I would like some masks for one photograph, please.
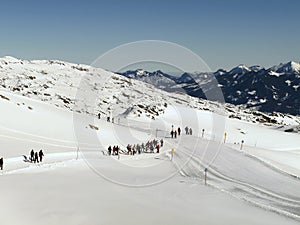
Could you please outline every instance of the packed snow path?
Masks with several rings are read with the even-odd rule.
[[[178,146],[173,159],[174,164],[183,176],[191,178],[196,178],[204,180],[204,169],[208,167],[208,184],[226,192],[238,198],[245,200],[263,208],[295,218],[300,220],[300,179],[286,173],[282,173],[253,157],[248,156],[244,153],[228,147],[224,144],[219,144],[215,142],[205,140],[194,136],[185,135],[177,139],[168,139],[170,143]]]

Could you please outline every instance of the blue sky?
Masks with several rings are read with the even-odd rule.
[[[0,11],[0,56],[9,55],[19,58],[28,59],[59,59],[72,62],[89,64],[100,55],[117,46],[129,42],[141,40],[161,40],[174,42],[190,49],[203,58],[206,63],[214,70],[221,68],[229,69],[239,64],[253,65],[258,64],[266,67],[291,60],[300,61],[300,15],[299,11],[300,1],[294,0],[279,1],[275,0],[260,1],[256,0],[246,1],[241,0],[179,1],[94,1],[90,0],[82,1],[73,0],[68,2],[35,0],[21,1],[11,0],[1,2]]]

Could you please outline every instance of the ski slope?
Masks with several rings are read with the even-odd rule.
[[[155,120],[130,114],[118,116],[121,120],[113,124],[90,116],[76,115],[67,110],[55,107],[47,103],[6,92],[0,92],[11,100],[0,99],[1,116],[0,121],[0,141],[1,145],[0,156],[4,158],[4,169],[0,174],[2,203],[0,207],[1,224],[127,224],[291,224],[298,224],[300,215],[299,144],[299,136],[255,124],[230,119],[205,111],[189,109],[179,105],[169,106],[164,113]],[[159,154],[145,154],[130,156],[122,154],[119,160],[116,156],[108,156],[104,153],[109,145],[119,145],[123,150],[127,144],[146,142],[155,138],[166,140]],[[28,156],[30,149],[38,150],[43,149],[46,155],[43,163],[37,164],[24,161],[24,155]],[[175,128],[188,126],[193,128],[193,135],[182,134],[178,139],[172,139],[168,136],[173,124]],[[208,168],[208,185],[204,185],[204,168]],[[171,148],[175,149],[175,157],[171,160]],[[245,141],[244,148],[240,150],[241,139]],[[223,132],[227,133],[226,144],[223,139]],[[205,132],[202,138],[202,128]],[[90,125],[99,129],[93,129]]]

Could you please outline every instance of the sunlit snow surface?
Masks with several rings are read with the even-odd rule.
[[[0,99],[0,141],[1,145],[0,156],[4,158],[4,169],[0,176],[1,182],[1,224],[155,224],[298,224],[300,213],[300,162],[299,148],[300,144],[299,135],[287,133],[260,125],[222,117],[207,111],[189,109],[184,106],[171,105],[166,108],[165,113],[153,120],[145,116],[137,117],[133,114],[129,114],[113,124],[106,122],[106,118],[99,120],[95,117],[74,117],[83,120],[75,121],[70,111],[52,106],[46,103],[5,92],[0,93],[11,100]],[[123,150],[126,145],[144,142],[154,139],[157,134],[157,139],[165,139],[165,145],[159,154],[146,154],[132,156],[124,155],[118,160],[116,156],[105,156],[108,145],[120,145]],[[39,164],[25,163],[23,155],[28,156],[31,149],[38,150],[42,148],[45,153],[45,161]],[[178,139],[172,139],[168,136],[173,124],[175,129],[180,125],[183,134]],[[184,126],[193,127],[193,135],[185,135]],[[204,185],[204,167],[208,168],[208,186]],[[175,155],[171,162],[171,148],[175,148]],[[91,129],[90,120],[99,130]],[[223,132],[227,132],[226,143],[223,138]],[[241,151],[240,146],[243,139],[244,145]],[[206,130],[202,139],[202,129]],[[74,132],[74,123],[78,124]]]

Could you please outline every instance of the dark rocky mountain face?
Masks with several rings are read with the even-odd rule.
[[[170,92],[181,91],[195,97],[206,99],[206,93],[210,92],[210,96],[217,88],[221,88],[223,93],[225,102],[237,105],[243,105],[249,108],[253,108],[265,112],[280,112],[295,115],[300,115],[300,64],[295,62],[287,62],[289,63],[283,64],[266,69],[258,66],[247,67],[243,65],[236,67],[229,71],[221,69],[213,73],[200,73],[194,74],[184,73],[179,78],[159,71],[153,72],[148,72],[140,70],[126,72],[121,74],[127,77],[143,81]],[[216,80],[211,79],[213,74]],[[219,82],[217,85],[215,81]]]

